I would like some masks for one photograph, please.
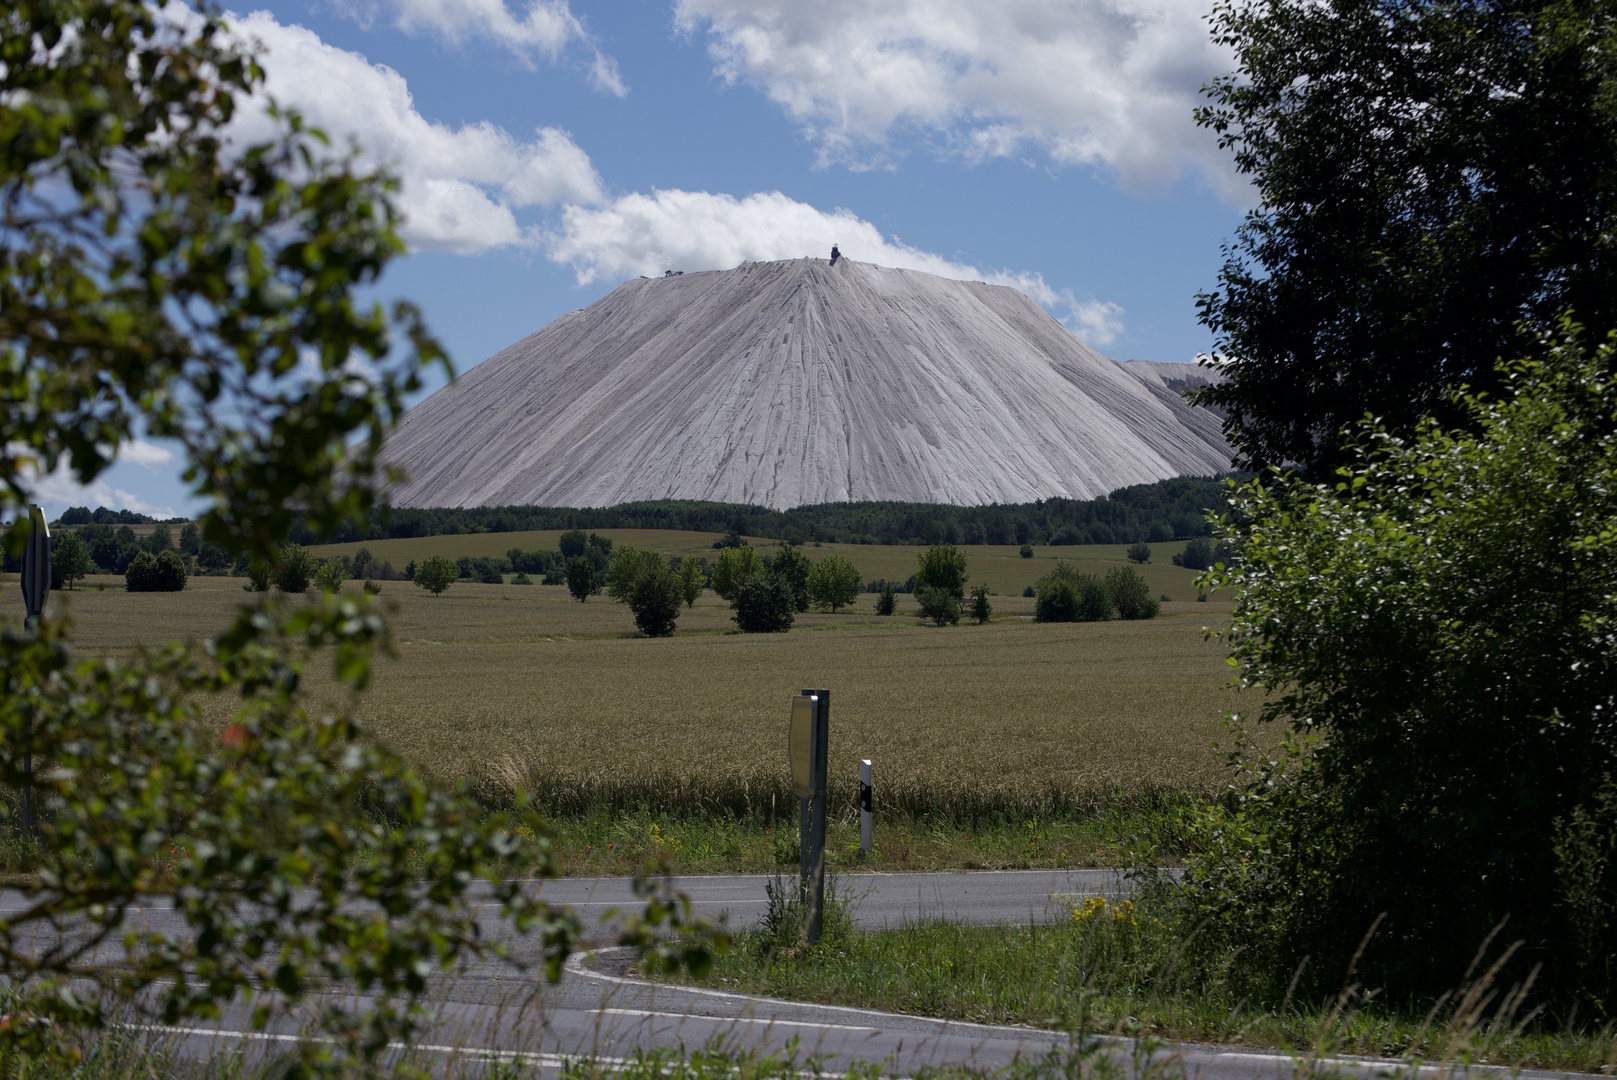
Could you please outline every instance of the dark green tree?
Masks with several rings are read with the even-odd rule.
[[[1101,621],[1111,618],[1113,607],[1104,582],[1094,575],[1082,573],[1074,565],[1059,560],[1055,567],[1035,584],[1035,620],[1043,622],[1083,621]]]
[[[200,531],[195,522],[187,522],[180,530],[179,549],[183,554],[196,555],[200,549]]]
[[[1337,433],[1370,412],[1404,435],[1426,414],[1450,424],[1471,419],[1444,395],[1462,383],[1493,392],[1504,388],[1494,364],[1501,358],[1546,355],[1541,334],[1568,310],[1601,335],[1617,323],[1617,265],[1609,239],[1617,230],[1617,16],[1609,0],[1482,0],[1473,4],[1431,0],[1234,0],[1214,7],[1213,37],[1234,51],[1239,70],[1215,81],[1197,122],[1215,131],[1261,200],[1229,245],[1217,288],[1199,298],[1202,321],[1213,331],[1222,383],[1197,392],[1196,400],[1226,411],[1226,434],[1242,459],[1256,466],[1317,461],[1324,477],[1339,458]]]
[[[600,578],[593,563],[589,559],[579,556],[568,558],[566,566],[566,584],[571,595],[581,603],[587,601],[588,597],[599,594],[602,588]]]
[[[414,584],[431,592],[435,597],[439,596],[459,580],[461,575],[459,566],[445,556],[434,554],[426,557],[417,564],[413,578]]]
[[[1151,548],[1145,542],[1136,542],[1127,548],[1127,558],[1136,563],[1148,563],[1151,557]]]
[[[896,597],[895,590],[891,582],[884,581],[880,590],[875,607],[875,614],[883,616],[889,616],[894,614],[896,610]]]
[[[735,613],[733,619],[741,630],[748,633],[786,632],[792,625],[797,611],[795,594],[790,584],[767,569],[742,576],[733,584],[731,606]]]
[[[683,598],[679,580],[659,558],[658,565],[639,577],[634,583],[625,601],[633,613],[636,625],[647,637],[664,637],[673,635],[682,606]]]
[[[575,529],[562,533],[558,542],[558,548],[562,556],[567,559],[583,556],[588,546],[588,537],[582,530]]]
[[[808,610],[809,605],[808,578],[814,566],[797,545],[786,543],[781,546],[768,565],[770,570],[792,590],[796,611],[803,612]]]
[[[841,607],[853,604],[862,588],[862,581],[858,569],[846,558],[834,554],[826,556],[813,566],[808,576],[806,586],[809,599],[816,607],[829,610],[834,613]]]

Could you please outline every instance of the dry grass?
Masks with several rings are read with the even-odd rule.
[[[960,547],[967,557],[971,584],[985,582],[1001,595],[1018,595],[1062,558],[1077,564],[1085,572],[1102,574],[1110,567],[1127,563],[1126,545],[1035,546],[1033,559],[1021,559],[1017,545],[973,545]],[[450,556],[502,556],[513,547],[528,551],[557,549],[559,530],[507,533],[464,534],[319,546],[310,549],[318,556],[351,555],[366,546],[377,560],[388,560],[400,571],[409,562],[435,553]],[[802,548],[812,561],[834,552],[848,558],[867,580],[883,578],[902,582],[915,572],[922,546],[811,544]],[[616,544],[653,548],[667,555],[701,556],[712,562],[718,553],[711,546],[719,534],[664,530],[607,530],[597,530]],[[1186,541],[1153,545],[1153,562],[1138,567],[1155,595],[1166,595],[1177,601],[1195,600],[1194,572],[1172,565],[1170,556],[1183,551]],[[750,541],[766,556],[778,546],[775,541],[751,537]]]
[[[1168,604],[1165,618],[1141,623],[1039,625],[1028,621],[1032,601],[1001,596],[995,624],[937,629],[902,615],[884,619],[869,613],[870,596],[851,614],[801,616],[798,629],[787,635],[727,635],[729,610],[710,593],[681,619],[679,636],[659,641],[636,637],[626,608],[599,597],[578,605],[560,587],[458,584],[439,598],[398,581],[386,587],[400,644],[397,657],[384,661],[359,713],[387,742],[440,777],[476,776],[491,797],[521,782],[556,810],[574,812],[596,807],[676,812],[763,813],[787,804],[782,747],[788,697],[804,686],[831,689],[833,809],[849,803],[859,758],[874,759],[884,809],[965,819],[980,815],[1059,815],[1136,802],[1151,794],[1213,793],[1227,777],[1214,747],[1221,711],[1235,706],[1221,650],[1200,633],[1225,610],[1216,604]],[[180,595],[84,590],[68,599],[81,648],[104,655],[220,627],[243,596],[238,579],[202,578]],[[318,693],[332,684],[316,671],[309,681]]]

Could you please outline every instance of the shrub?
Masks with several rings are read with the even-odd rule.
[[[586,601],[589,596],[599,594],[601,590],[601,583],[593,562],[582,556],[569,557],[566,566],[566,584],[571,595],[581,603]]]
[[[517,572],[509,584],[526,586],[532,584],[531,580],[525,572]]]
[[[1026,559],[1031,559],[1035,555],[1031,545],[1024,543],[1019,550],[1020,557]]]
[[[1150,595],[1147,583],[1133,567],[1119,566],[1108,571],[1104,584],[1108,599],[1121,619],[1134,620],[1155,618],[1160,611],[1160,602]]]
[[[315,576],[315,581],[323,592],[334,593],[340,592],[342,583],[347,577],[346,569],[341,558],[329,558],[319,563]]]
[[[914,593],[920,608],[920,613],[923,618],[931,620],[938,626],[958,624],[960,616],[960,597],[943,588],[919,586]]]
[[[882,616],[892,616],[896,610],[896,596],[894,586],[889,582],[883,582],[875,607],[875,614]]]
[[[131,562],[125,574],[127,591],[180,591],[184,589],[187,575],[183,560],[178,553],[172,550],[167,550],[155,555],[148,551],[140,551]]]
[[[685,558],[680,568],[679,581],[681,596],[687,607],[693,607],[696,600],[701,596],[706,584],[705,562],[693,556]]]
[[[1036,595],[1036,591],[1033,585],[1029,585],[1024,588],[1022,595],[1025,597],[1033,597]]]
[[[583,556],[588,545],[588,538],[582,530],[574,529],[561,534],[558,541],[558,548],[562,556],[568,560]]]
[[[456,563],[441,555],[430,555],[416,565],[413,580],[417,586],[427,589],[436,597],[449,588],[460,576],[460,570]]]
[[[302,593],[307,591],[317,568],[317,560],[305,547],[294,543],[288,543],[279,550],[276,564],[272,570],[272,578],[277,588],[286,593]]]
[[[796,600],[790,585],[782,581],[770,571],[760,570],[743,576],[733,584],[731,605],[735,612],[733,619],[741,630],[748,633],[784,632],[792,626],[796,610]],[[725,549],[725,555],[730,552],[749,549]]]
[[[978,624],[982,625],[988,622],[992,613],[992,609],[989,599],[989,589],[985,582],[972,590],[972,613]]]
[[[825,557],[813,567],[808,576],[807,587],[808,596],[815,606],[835,613],[839,607],[851,605],[856,600],[862,585],[858,569],[844,557],[832,554]]]
[[[1145,542],[1136,542],[1127,549],[1127,556],[1132,562],[1143,564],[1149,562],[1151,555],[1151,548]]]
[[[1037,583],[1035,590],[1036,599],[1035,614],[1036,621],[1047,622],[1078,621],[1101,621],[1111,617],[1112,602],[1102,581],[1094,575],[1081,573],[1073,565],[1059,560],[1055,567]]]

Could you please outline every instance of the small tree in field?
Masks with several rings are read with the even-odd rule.
[[[1145,542],[1136,542],[1127,548],[1127,558],[1136,563],[1148,563],[1151,557],[1151,549]]]
[[[688,608],[693,606],[705,588],[705,574],[702,561],[692,555],[686,558],[682,564],[678,578],[681,597]]]
[[[851,605],[857,598],[862,587],[861,575],[855,566],[844,557],[834,554],[825,557],[810,570],[806,584],[809,599],[816,607],[836,612],[839,607]]]
[[[657,551],[624,545],[613,554],[606,576],[606,591],[609,596],[629,606],[640,630],[651,637],[672,635],[677,620],[682,599],[679,583]]]
[[[919,605],[921,617],[931,620],[938,626],[958,624],[960,616],[960,596],[943,588],[917,586],[914,594]]]
[[[82,579],[88,572],[93,562],[88,549],[75,533],[66,533],[58,543],[52,555],[52,568],[72,590],[74,580]]]
[[[896,610],[896,592],[891,582],[884,581],[875,606],[875,614],[882,616],[892,616]]]
[[[458,565],[443,555],[430,555],[417,564],[414,579],[415,584],[430,591],[434,596],[438,596],[460,578],[460,571]]]
[[[796,611],[807,611],[810,601],[807,583],[813,566],[798,546],[786,542],[770,561],[770,570],[792,590]]]
[[[930,547],[918,557],[919,565],[915,578],[915,587],[917,598],[923,588],[941,589],[952,598],[959,598],[964,593],[967,576],[967,559],[951,544],[938,544]]]
[[[1131,567],[1121,566],[1109,570],[1104,581],[1107,596],[1121,619],[1134,620],[1154,618],[1160,612],[1160,602],[1151,595],[1147,582]]]
[[[325,560],[320,563],[315,574],[315,581],[323,593],[340,593],[342,584],[347,576],[347,571],[340,557],[332,557]]]
[[[601,593],[601,582],[592,562],[580,555],[568,559],[566,570],[566,584],[571,595],[582,604],[591,596]]]

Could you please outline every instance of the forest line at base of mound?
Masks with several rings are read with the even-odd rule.
[[[637,502],[602,508],[519,506],[435,508],[393,508],[380,515],[362,532],[352,521],[340,534],[319,536],[300,524],[289,538],[304,545],[461,534],[620,529],[653,529],[746,534],[770,539],[876,545],[952,543],[976,545],[1045,544],[1061,546],[1166,541],[1210,535],[1205,513],[1223,509],[1226,479],[1245,480],[1249,474],[1233,473],[1215,477],[1179,477],[1117,489],[1101,499],[1079,500],[1055,497],[1032,503],[959,506],[940,503],[871,502],[806,505],[783,511],[752,505],[680,500]]]
[[[1043,818],[1176,795],[1215,797],[1230,777],[1218,743],[1225,710],[1250,708],[1249,695],[1232,692],[1222,646],[1202,633],[1228,616],[1227,603],[1167,603],[1160,619],[1134,623],[1036,624],[1030,599],[996,596],[996,622],[940,628],[919,623],[911,597],[900,597],[900,614],[881,618],[868,610],[799,616],[798,629],[777,635],[728,635],[730,610],[710,592],[681,618],[686,631],[671,639],[640,639],[624,606],[599,598],[580,605],[560,587],[459,584],[441,597],[395,582],[383,592],[399,642],[397,656],[381,660],[356,713],[383,741],[445,783],[470,778],[492,803],[520,783],[556,812],[577,812],[600,806],[677,813],[756,813],[790,804],[783,755],[788,699],[805,685],[831,689],[833,803],[850,802],[859,758],[876,761],[879,797],[890,812],[966,819],[987,813]],[[57,612],[72,616],[78,647],[87,655],[128,655],[133,647],[220,630],[245,596],[237,578],[203,578],[181,593],[128,593],[113,588],[52,595]],[[325,703],[335,686],[322,662],[305,675],[313,700]],[[234,703],[211,703],[205,721],[222,728]]]

